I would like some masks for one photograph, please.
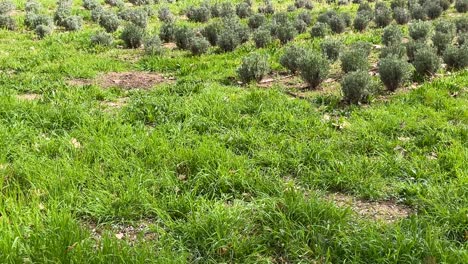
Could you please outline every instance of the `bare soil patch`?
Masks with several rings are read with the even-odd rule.
[[[334,193],[326,196],[326,200],[330,201],[341,207],[350,207],[354,212],[363,217],[382,221],[386,223],[392,223],[399,220],[407,217],[414,213],[412,209],[406,206],[397,203],[393,201],[367,201],[359,199],[355,197],[343,194],[338,193]]]
[[[128,90],[135,89],[148,89],[153,87],[158,84],[171,82],[175,79],[171,77],[166,77],[158,73],[140,72],[132,71],[134,72],[111,72],[100,76],[93,80],[89,79],[72,79],[67,81],[68,84],[74,86],[81,86],[95,84],[103,88],[117,87]]]
[[[163,47],[169,49],[173,50],[171,49],[176,49],[177,47],[176,43],[172,42],[167,42],[169,43],[165,43],[164,42]]]
[[[108,109],[119,109],[127,105],[128,103],[129,98],[127,97],[121,97],[123,98],[119,98],[114,101],[104,101],[100,103],[101,105],[102,106]]]
[[[101,241],[103,236],[106,234],[112,234],[117,239],[126,241],[130,244],[133,245],[139,241],[152,241],[157,239],[158,235],[154,232],[150,230],[151,222],[149,221],[142,221],[133,225],[129,224],[120,224],[100,225],[93,222],[84,222],[83,225],[87,230],[89,230],[92,236],[97,242]]]
[[[41,96],[43,95],[32,93],[25,93],[27,94],[23,94],[17,95],[17,99],[24,101],[31,101],[38,100],[43,97]]]

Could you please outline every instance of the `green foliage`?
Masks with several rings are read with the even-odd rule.
[[[439,17],[442,13],[443,10],[439,3],[439,1],[432,0],[428,0],[424,3],[423,7],[429,19],[435,19]]]
[[[71,17],[71,12],[72,2],[68,0],[60,0],[58,3],[58,5],[56,10],[54,14],[54,22],[59,26],[65,26],[65,21],[70,15]]]
[[[436,51],[431,48],[427,47],[423,47],[423,48],[416,50],[415,54],[414,55],[414,61],[411,63],[413,64],[415,68],[417,73],[421,76],[426,76],[435,74],[440,67],[441,62],[440,61],[439,57],[437,56]]]
[[[189,49],[193,55],[199,55],[203,54],[207,52],[210,46],[210,42],[203,37],[201,37],[195,36],[191,41]]]
[[[237,74],[240,80],[244,83],[248,83],[252,81],[257,81],[257,82],[261,81],[264,76],[269,73],[270,69],[267,56],[256,53],[252,53],[242,59],[242,64],[237,70]]]
[[[280,60],[279,61],[281,65],[290,71],[290,72],[295,73],[300,70],[299,69],[299,64],[300,60],[304,55],[307,51],[303,48],[295,45],[290,45],[290,46],[285,47],[283,55],[280,56]]]
[[[371,47],[372,49],[372,44],[366,41],[359,41],[355,42],[350,45],[349,44],[349,49],[356,50],[362,52],[365,56],[369,56],[370,55]]]
[[[344,32],[346,25],[344,19],[340,16],[334,16],[330,18],[329,23],[330,29],[335,33],[339,33],[337,34]]]
[[[385,58],[389,56],[395,56],[401,59],[406,59],[407,57],[407,52],[406,47],[405,45],[401,45],[401,43],[397,43],[399,44],[394,44],[387,46],[383,47],[379,56],[379,58]]]
[[[144,48],[145,54],[152,56],[159,55],[161,55],[163,52],[162,42],[158,35],[154,35],[145,40],[144,44]]]
[[[458,47],[451,45],[449,45],[445,50],[443,54],[443,59],[449,69],[462,69],[466,67],[468,67],[468,44],[466,43]]]
[[[312,22],[312,17],[310,13],[311,12],[304,11],[300,13],[299,13],[297,17],[297,19],[304,21],[307,26],[309,26]]]
[[[174,16],[168,7],[166,6],[162,6],[158,11],[158,19],[164,23],[174,22],[175,18]]]
[[[8,1],[1,1],[0,4],[0,15],[6,15],[10,13],[11,12],[16,9],[16,8],[15,4],[11,1],[7,0]]]
[[[349,73],[344,76],[341,82],[341,88],[343,95],[344,99],[349,103],[355,104],[360,103],[365,103],[369,101],[369,97],[372,93],[372,83],[371,79],[369,75],[366,71],[356,71]]]
[[[367,71],[369,64],[367,55],[364,50],[360,49],[349,49],[341,53],[340,58],[342,71],[346,73],[354,71]]]
[[[232,17],[236,15],[234,6],[230,3],[232,2],[222,2],[219,8],[219,16],[225,18],[227,18]]]
[[[455,20],[455,24],[457,32],[458,33],[468,33],[468,17],[464,16],[463,16],[461,17],[460,17]]]
[[[406,53],[409,61],[414,61],[414,57],[417,50],[422,49],[427,47],[426,43],[421,41],[417,41],[411,40],[409,42],[405,43]]]
[[[40,24],[35,28],[35,32],[37,36],[41,39],[42,39],[47,36],[51,34],[53,30],[52,29],[50,26],[42,24]]]
[[[451,44],[454,37],[454,35],[450,33],[445,33],[438,31],[436,31],[434,35],[432,37],[432,41],[433,45],[436,49],[438,54],[440,55],[443,53],[447,46]]]
[[[260,27],[266,23],[266,17],[262,14],[253,14],[255,15],[250,16],[248,22],[248,24],[249,28],[254,29],[256,29]]]
[[[0,15],[0,29],[5,29],[13,31],[16,30],[17,26],[16,20],[14,18],[7,15]]]
[[[203,5],[199,7],[190,7],[187,12],[187,16],[189,19],[189,20],[197,22],[207,22],[211,17],[211,13],[210,8],[204,5]]]
[[[110,34],[106,32],[99,32],[91,36],[90,40],[92,45],[108,46],[112,46],[112,45],[114,41],[112,34]]]
[[[118,29],[120,25],[120,21],[116,14],[115,14],[112,12],[105,12],[101,14],[99,21],[99,25],[104,28],[106,32],[110,33],[114,32]]]
[[[104,2],[109,5],[114,7],[115,6],[120,7],[124,6],[124,4],[123,0],[105,0]]]
[[[329,71],[329,64],[327,60],[319,53],[312,51],[308,51],[299,58],[298,63],[298,70],[299,68],[301,78],[308,84],[310,88],[315,89],[325,80],[328,75]]]
[[[353,28],[358,31],[363,31],[367,28],[369,21],[369,19],[365,16],[361,16],[358,14],[355,18],[353,22]]]
[[[314,6],[313,5],[311,0],[295,0],[294,2],[294,6],[297,8],[305,8],[310,9]]]
[[[341,51],[343,45],[342,42],[337,39],[327,38],[321,43],[321,47],[322,53],[328,60],[332,61],[336,61],[338,58]]]
[[[383,32],[382,39],[382,43],[387,46],[392,45],[399,44],[402,42],[403,36],[403,35],[400,28],[396,25],[393,24],[386,27]]]
[[[374,20],[377,26],[382,28],[385,27],[390,24],[393,19],[392,14],[392,10],[386,5],[382,3],[384,2],[378,2],[376,5],[376,7],[374,17],[375,15]],[[381,5],[377,5],[380,3],[381,3]]]
[[[246,18],[251,16],[253,12],[250,5],[249,4],[245,2],[242,2],[236,5],[236,13],[239,18]]]
[[[127,48],[133,48],[133,49],[141,47],[145,38],[146,34],[145,29],[134,24],[130,23],[129,23],[127,24],[126,24],[120,36],[120,39],[122,39],[124,43]]]
[[[212,46],[214,46],[216,45],[218,41],[218,37],[222,29],[222,25],[216,22],[213,22],[203,28],[202,32],[201,32],[203,36],[207,39]]]
[[[167,22],[169,23],[165,23],[161,26],[159,34],[160,39],[165,42],[171,42],[175,40],[175,35],[176,27],[175,23],[171,22]]]
[[[264,0],[264,5],[260,6],[259,5],[258,11],[259,13],[268,14],[273,14],[275,13],[275,9],[273,3],[269,0]]]
[[[82,18],[79,16],[70,16],[66,18],[63,25],[66,30],[69,31],[77,31],[81,29],[82,27]]]
[[[45,15],[38,14],[32,13],[27,13],[25,17],[25,21],[24,22],[27,28],[30,29],[34,29],[39,25],[44,25],[50,27],[52,26],[52,20],[49,16]]]
[[[102,7],[100,7],[93,9],[91,12],[91,20],[94,22],[99,23],[102,15],[106,12]]]
[[[455,9],[458,11],[456,12],[464,13],[468,12],[468,0],[456,0],[455,5]]]
[[[297,33],[301,34],[305,32],[306,32],[307,28],[307,24],[302,20],[300,19],[296,19],[294,22],[294,28],[296,29]]]
[[[407,62],[399,57],[394,55],[392,55],[381,59],[378,64],[379,74],[380,79],[389,91],[395,91],[399,87],[407,80],[408,80],[411,75],[411,65]]]
[[[124,20],[132,23],[142,28],[146,28],[149,20],[148,14],[146,10],[142,8],[137,8],[139,9],[125,9],[119,12],[118,15],[120,18]]]
[[[418,4],[415,4],[410,7],[411,16],[413,20],[424,20],[427,18],[426,11],[422,6]]]
[[[35,13],[35,14],[39,13],[42,9],[43,8],[42,4],[36,1],[30,0],[28,0],[25,4],[25,12],[28,13]],[[0,13],[2,13],[1,10]]]
[[[131,3],[135,5],[150,5],[154,3],[156,1],[152,0],[127,0]]]
[[[393,9],[394,15],[393,15],[396,22],[401,25],[407,24],[411,18],[410,12],[407,9],[399,7],[395,7],[397,8]]]
[[[175,42],[178,48],[184,50],[190,49],[189,48],[191,43],[195,36],[195,34],[194,30],[185,25],[184,25],[177,27],[175,31]]]
[[[409,25],[408,30],[409,28],[409,34],[412,39],[418,41],[426,41],[429,36],[432,27],[430,22],[421,21],[417,21]]]
[[[290,22],[287,23],[278,25],[275,29],[275,36],[279,39],[282,44],[284,44],[294,39],[294,38],[298,33],[294,25]]]
[[[328,25],[324,23],[320,22],[318,22],[314,24],[314,25],[311,29],[310,33],[312,37],[323,37],[327,34],[328,30]]]
[[[98,7],[99,6],[100,6],[99,2],[96,0],[83,0],[83,7],[88,10],[92,10]]]
[[[272,38],[269,29],[261,27],[254,32],[253,37],[254,42],[256,47],[259,48],[263,48],[270,44],[272,42]]]
[[[224,29],[219,36],[218,39],[217,45],[219,46],[222,51],[227,52],[235,50],[240,44],[240,40],[238,34],[232,29]]]

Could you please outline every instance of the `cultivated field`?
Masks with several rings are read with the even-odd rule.
[[[129,0],[0,1],[0,263],[454,263],[468,263],[468,0],[323,1],[291,0],[265,1]]]

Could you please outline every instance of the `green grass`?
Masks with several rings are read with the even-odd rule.
[[[43,40],[37,40],[31,32],[0,32],[0,263],[13,263],[340,263],[468,263],[467,227],[468,223],[468,111],[467,104],[468,70],[464,70],[426,82],[417,88],[388,95],[364,106],[343,106],[335,94],[313,94],[306,100],[291,98],[280,85],[270,89],[237,85],[233,79],[242,57],[255,49],[252,43],[245,44],[232,53],[218,54],[213,51],[198,58],[181,51],[168,52],[161,57],[145,57],[142,50],[90,47],[89,37],[98,28],[89,22],[83,31],[73,33],[57,32]],[[173,76],[178,80],[173,84],[162,84],[151,90],[131,91],[101,88],[95,85],[79,87],[66,84],[69,78],[91,78],[106,72],[133,70],[155,71]],[[412,207],[416,214],[392,223],[357,217],[350,208],[340,207],[325,198],[325,193],[344,193],[367,200],[378,201],[391,200]],[[360,34],[349,32],[340,36],[346,44],[361,40],[379,44],[381,30],[370,29]],[[116,238],[117,226],[128,225],[136,227],[145,222],[148,227],[137,235],[136,241]],[[260,51],[268,54],[275,70],[282,70],[276,60],[283,50],[277,43]],[[128,97],[129,103],[120,109],[103,111],[102,101]],[[40,93],[41,99],[30,101],[17,99],[17,94]],[[317,47],[319,41],[310,39],[304,33],[295,41]],[[171,8],[177,11],[195,1],[183,1]],[[93,235],[92,224],[96,224],[101,236]],[[285,8],[291,1],[278,1],[277,5]],[[75,140],[81,144],[77,149],[71,142]],[[325,4],[319,4],[314,17]],[[356,10],[354,5],[341,9]],[[159,25],[153,20],[151,27]]]

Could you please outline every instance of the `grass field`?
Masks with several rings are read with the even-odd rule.
[[[395,93],[384,92],[374,96],[369,104],[350,105],[341,101],[339,61],[331,66],[332,81],[325,83],[317,90],[301,90],[301,79],[293,76],[290,84],[274,81],[286,71],[277,62],[284,48],[278,41],[260,50],[269,56],[274,80],[266,85],[252,83],[244,86],[237,83],[236,70],[244,56],[258,49],[249,41],[232,52],[221,53],[212,48],[206,55],[194,56],[186,51],[166,49],[163,55],[147,56],[142,49],[124,49],[119,41],[112,47],[96,47],[90,44],[90,37],[99,27],[90,20],[90,12],[81,8],[82,1],[75,1],[72,12],[85,18],[83,29],[74,33],[58,30],[41,40],[23,26],[25,1],[15,1],[19,10],[14,14],[20,25],[16,31],[0,30],[0,263],[426,263],[468,263],[468,73],[467,68],[452,72],[442,69],[434,77],[407,83]],[[151,89],[122,89],[117,85],[105,88],[92,80],[111,72],[156,72],[165,78]],[[363,32],[355,32],[350,28],[336,37],[348,45],[361,40],[380,45],[382,29],[371,27]],[[330,7],[355,14],[358,4],[343,5],[315,3],[313,18]],[[304,32],[292,41],[318,49],[321,41]],[[188,0],[168,5],[175,14],[200,1]],[[463,16],[451,6],[440,19]],[[157,18],[151,18],[148,31],[157,32],[161,24]],[[277,10],[283,10],[294,1],[273,1]],[[41,1],[51,15],[56,8],[55,1]],[[373,48],[370,59],[377,61],[377,51]],[[151,5],[156,10],[165,3]],[[182,21],[192,27],[200,24]],[[256,8],[262,1],[253,1]]]

